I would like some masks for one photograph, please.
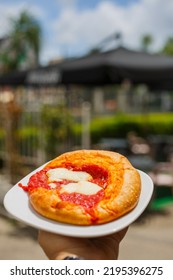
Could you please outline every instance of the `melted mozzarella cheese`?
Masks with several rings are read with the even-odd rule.
[[[49,183],[49,185],[51,188],[52,189],[56,188],[56,184],[54,183]]]
[[[75,171],[69,170],[65,168],[57,168],[53,169],[50,169],[47,173],[50,182],[57,181],[61,181],[65,179],[71,181],[77,182],[82,181],[86,181],[92,179],[91,175],[86,172],[80,171]]]
[[[52,189],[56,188],[56,184],[53,182],[60,181],[61,181],[65,179],[73,182],[65,185],[61,184],[61,192],[64,192],[73,193],[73,192],[82,194],[89,195],[95,194],[102,189],[101,187],[94,183],[88,181],[92,179],[92,177],[89,173],[81,171],[75,171],[69,170],[65,168],[56,168],[54,169],[50,169],[47,173],[47,174],[49,178],[49,185]]]
[[[66,185],[62,185],[62,192],[65,192],[63,191],[70,193],[74,192],[87,195],[91,195],[95,194],[102,189],[101,187],[96,184],[93,183],[88,181],[80,181],[76,183],[70,183]]]

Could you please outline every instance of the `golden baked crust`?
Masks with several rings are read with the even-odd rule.
[[[104,178],[106,182],[106,187],[102,186],[103,192],[98,201],[91,206],[84,205],[67,199],[63,200],[58,189],[48,189],[41,187],[31,188],[29,192],[30,203],[37,212],[45,217],[61,222],[80,225],[102,224],[116,219],[127,213],[135,207],[139,199],[141,188],[140,176],[138,172],[125,157],[115,152],[99,150],[80,150],[78,151],[68,152],[59,156],[47,164],[43,169],[55,168],[60,167],[73,168],[77,167],[79,171],[84,166],[90,166],[94,173],[94,167],[100,167],[108,173]],[[89,201],[90,196],[86,197]]]

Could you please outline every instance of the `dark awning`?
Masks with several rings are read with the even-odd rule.
[[[105,52],[83,57],[75,60],[71,61],[64,62],[63,68],[64,70],[64,74],[62,78],[62,82],[69,83],[83,83],[90,84],[94,83],[99,85],[106,84],[120,83],[126,79],[130,80],[134,84],[145,83],[154,87],[160,86],[165,87],[173,87],[173,57],[162,55],[150,54],[143,52],[134,51],[130,50],[121,47],[107,52]]]
[[[25,83],[26,77],[28,72],[26,71],[16,71],[14,72],[13,72],[9,74],[5,74],[0,76],[0,86],[1,86],[5,85],[4,86],[8,85],[15,86],[24,85]]]
[[[164,55],[150,54],[149,53],[130,50],[120,47],[110,51],[88,55],[80,58],[68,59],[54,65],[50,65],[43,67],[39,67],[35,69],[24,72],[19,72],[0,77],[0,84],[4,84],[7,83],[12,85],[16,85],[20,84],[36,86],[56,86],[60,84],[68,85],[69,84],[96,85],[118,84],[127,79],[131,81],[132,84],[139,84],[144,83],[151,87],[161,89],[173,89],[173,57]]]

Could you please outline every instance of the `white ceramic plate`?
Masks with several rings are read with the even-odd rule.
[[[4,205],[6,209],[14,218],[23,222],[33,227],[55,233],[60,234],[67,236],[79,237],[83,238],[92,237],[97,237],[106,235],[114,233],[124,228],[134,222],[142,213],[146,208],[151,198],[153,191],[153,183],[150,177],[145,173],[139,170],[140,176],[141,176],[142,186],[140,198],[138,204],[132,211],[120,218],[116,220],[102,225],[82,226],[77,226],[58,222],[47,219],[36,213],[30,206],[28,198],[28,194],[21,188],[17,184],[9,190],[5,196],[4,201]],[[27,185],[29,179],[32,174],[44,167],[42,166],[31,173],[24,178],[20,181],[23,185]]]

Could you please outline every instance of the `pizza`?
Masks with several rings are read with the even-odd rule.
[[[39,171],[35,172],[29,179],[27,186],[20,185],[24,190],[28,192],[30,204],[37,213],[49,219],[65,223],[79,225],[90,225],[103,224],[114,220],[124,215],[136,207],[140,196],[141,186],[140,176],[137,170],[131,164],[125,156],[115,152],[100,150],[79,150],[62,154],[49,162]]]

